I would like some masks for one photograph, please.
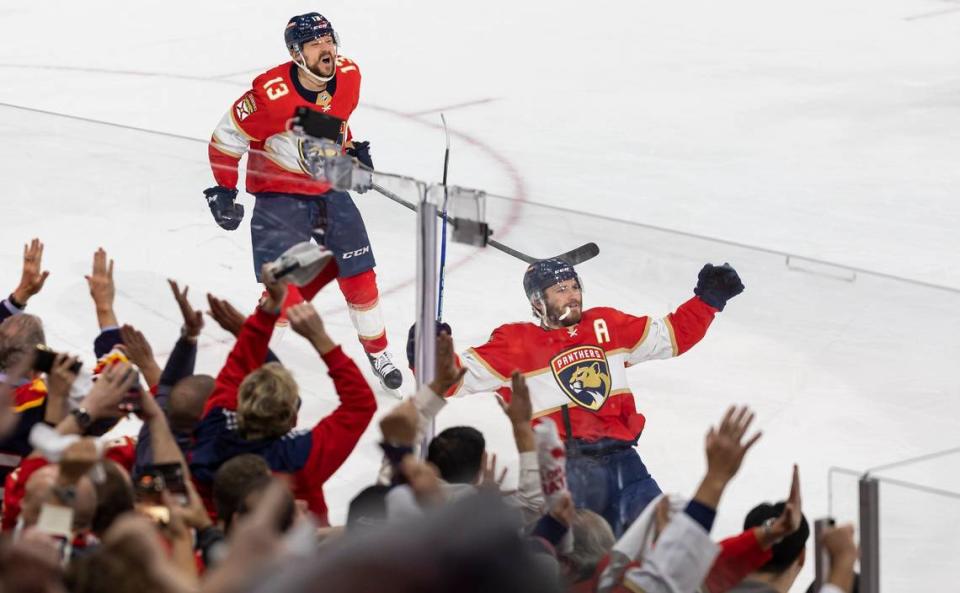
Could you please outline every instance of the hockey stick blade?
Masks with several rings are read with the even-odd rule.
[[[487,240],[489,245],[500,251],[530,264],[547,259],[558,259],[574,267],[599,255],[599,248],[596,243],[590,242],[566,252],[558,255],[546,258],[536,258],[503,244],[498,241],[491,238]]]
[[[599,246],[595,243],[591,242],[582,245],[574,249],[555,257],[573,266],[575,266],[587,261],[599,255]]]

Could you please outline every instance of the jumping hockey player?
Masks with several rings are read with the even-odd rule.
[[[530,264],[523,278],[523,287],[538,323],[511,323],[496,328],[486,344],[466,350],[460,361],[469,370],[451,395],[496,391],[509,402],[512,371],[520,370],[526,378],[536,422],[545,417],[553,418],[568,447],[567,474],[569,488],[578,507],[586,507],[604,516],[619,535],[661,491],[634,448],[646,421],[637,408],[626,378],[626,368],[643,361],[680,356],[703,338],[717,311],[722,311],[727,301],[745,289],[734,269],[728,263],[718,267],[707,263],[700,272],[693,297],[664,318],[637,317],[605,306],[582,310],[582,284],[574,267],[556,258]]]
[[[209,160],[217,185],[203,191],[216,222],[226,230],[236,230],[244,216],[243,206],[236,203],[239,159],[248,152],[246,190],[256,198],[251,224],[254,269],[259,282],[262,264],[276,259],[291,246],[312,239],[334,253],[337,281],[349,307],[350,317],[376,374],[387,388],[398,389],[403,377],[390,358],[374,269],[375,261],[363,220],[350,195],[308,175],[301,140],[287,128],[296,108],[304,105],[343,120],[339,144],[345,147],[345,152],[372,169],[368,142],[354,142],[347,121],[358,104],[361,76],[356,63],[339,54],[339,39],[329,20],[314,12],[292,17],[285,28],[285,41],[292,60],[255,77],[251,89],[235,102],[217,125],[209,144]],[[283,309],[313,295],[301,295],[292,286]]]

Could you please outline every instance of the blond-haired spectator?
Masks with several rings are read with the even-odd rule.
[[[288,319],[293,330],[307,339],[327,366],[341,402],[338,408],[307,431],[294,431],[300,399],[297,383],[285,368],[275,363],[264,364],[270,338],[286,293],[286,286],[274,280],[265,268],[264,280],[268,293],[254,314],[244,322],[235,345],[217,378],[213,394],[207,401],[203,418],[195,433],[196,441],[191,460],[191,471],[200,486],[208,490],[218,467],[232,457],[246,453],[256,454],[264,458],[273,472],[292,474],[293,491],[297,499],[305,500],[322,525],[327,523],[327,510],[322,485],[347,458],[372,418],[376,405],[373,393],[357,367],[329,337],[319,316],[310,303],[304,303],[287,309]]]

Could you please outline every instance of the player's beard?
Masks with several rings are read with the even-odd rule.
[[[547,305],[547,319],[550,324],[561,327],[569,327],[579,323],[582,316],[582,301],[570,301],[562,305],[556,306]]]
[[[309,66],[309,70],[314,74],[322,78],[327,78],[333,75],[336,67],[336,56],[331,53],[327,54],[321,54],[315,63]],[[324,62],[325,57],[329,58],[328,62]]]

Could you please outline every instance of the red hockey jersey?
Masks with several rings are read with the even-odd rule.
[[[549,331],[531,323],[517,323],[504,325],[494,330],[487,344],[467,350],[459,359],[469,370],[452,394],[496,391],[509,400],[510,374],[519,369],[525,376],[530,393],[535,418],[552,417],[566,439],[562,407],[567,406],[574,438],[590,441],[606,438],[633,441],[640,435],[645,423],[645,417],[636,410],[634,398],[627,383],[626,368],[647,360],[668,358],[682,354],[702,339],[717,310],[695,296],[665,318],[636,317],[611,308],[593,308],[585,311],[578,325]]]
[[[315,195],[325,193],[331,187],[327,182],[311,179],[304,161],[302,141],[287,129],[297,107],[308,106],[346,122],[358,104],[361,76],[357,64],[342,56],[337,56],[335,77],[327,84],[327,89],[318,93],[304,88],[297,77],[298,66],[291,61],[271,69],[254,79],[251,89],[233,103],[214,131],[208,149],[210,163],[217,185],[233,188],[237,187],[239,159],[248,152],[246,188],[247,193],[271,192]],[[340,144],[347,142],[352,137],[345,122]]]

